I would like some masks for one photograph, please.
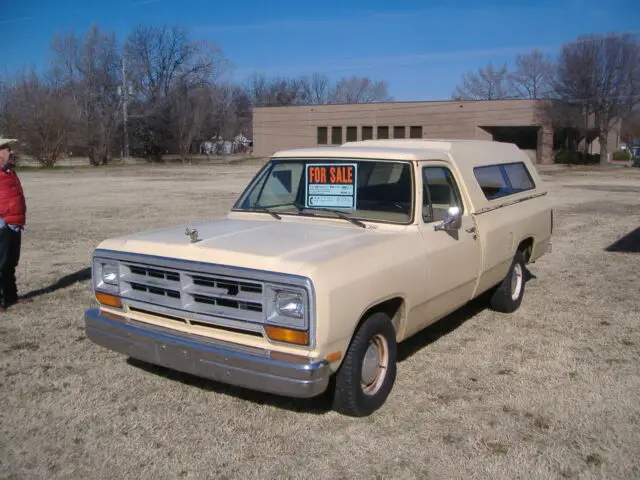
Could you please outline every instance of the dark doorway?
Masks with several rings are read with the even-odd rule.
[[[481,128],[492,134],[494,142],[496,141],[516,144],[520,149],[527,150],[537,150],[538,136],[539,126],[515,126],[511,127],[493,126],[482,126]]]

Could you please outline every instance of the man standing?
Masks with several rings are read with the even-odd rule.
[[[9,306],[30,300],[18,298],[15,274],[20,255],[22,230],[26,222],[26,203],[21,183],[14,169],[11,152],[11,144],[17,140],[0,137],[0,312],[4,312]]]

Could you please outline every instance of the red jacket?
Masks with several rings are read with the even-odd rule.
[[[13,225],[24,226],[26,222],[26,203],[21,183],[17,175],[13,169],[5,169],[0,166],[0,215],[8,225]]]

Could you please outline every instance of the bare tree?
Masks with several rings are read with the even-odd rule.
[[[246,80],[245,89],[252,105],[255,107],[268,106],[269,100],[269,82],[265,74],[255,72]]]
[[[213,85],[227,71],[229,64],[219,48],[210,42],[200,42],[192,41],[187,30],[178,27],[158,26],[137,26],[128,37],[125,46],[125,55],[129,74],[133,84],[135,98],[132,104],[132,129],[138,141],[144,143],[144,150],[158,158],[174,145],[183,154],[185,150],[186,137],[173,131],[174,125],[182,125],[186,130],[182,133],[192,131],[186,127],[190,113],[188,106],[193,104],[193,99],[199,96],[199,90]],[[183,106],[176,109],[176,102]],[[199,127],[192,125],[196,132]],[[198,116],[199,123],[203,117]]]
[[[625,34],[602,36],[591,35],[579,37],[576,41],[564,45],[561,51],[554,88],[557,97],[568,103],[582,107],[586,119],[592,114],[599,139],[601,164],[606,164],[608,157],[608,135],[612,127],[622,118],[626,117],[640,101],[640,46],[637,35]]]
[[[162,98],[168,96],[173,88],[186,84],[193,85],[202,85],[212,83],[218,75],[222,74],[228,65],[217,45],[207,42],[198,42],[192,41],[187,30],[178,27],[158,26],[140,26],[134,27],[125,44],[125,54],[131,78],[134,83],[135,91],[146,101],[153,104]]]
[[[246,118],[250,113],[248,100],[244,105],[239,105],[237,102],[243,99],[240,88],[231,84],[223,84],[211,89],[210,95],[212,106],[212,113],[210,125],[210,136],[217,135],[226,140],[230,140],[237,135],[246,131]]]
[[[327,104],[330,100],[331,91],[329,77],[319,73],[315,73],[308,77],[303,77],[299,78],[301,94],[301,103],[311,105]]]
[[[477,73],[468,72],[463,76],[462,85],[457,87],[451,96],[455,100],[493,100],[510,98],[512,88],[509,81],[509,73],[506,64],[496,70],[491,62],[484,68],[480,68]]]
[[[121,101],[118,89],[121,82],[120,68],[121,60],[115,35],[101,32],[98,26],[93,25],[85,35],[78,37],[73,33],[55,37],[52,43],[54,55],[52,61],[54,74],[63,81],[65,91],[72,99],[75,106],[76,114],[83,127],[81,132],[77,132],[76,141],[88,146],[88,154],[91,164],[98,165],[106,163],[111,155],[111,150],[118,121]]]
[[[236,125],[236,133],[242,133],[248,136],[252,136],[252,116],[250,99],[243,88],[236,86],[233,88],[232,97],[235,123]]]
[[[5,105],[5,118],[7,134],[20,139],[21,148],[40,162],[44,167],[53,167],[67,147],[70,130],[73,124],[73,106],[64,92],[63,88],[50,79],[44,78],[33,72],[21,74],[8,93],[8,98]]]
[[[9,100],[11,89],[11,84],[8,78],[0,78],[0,136],[7,127],[6,123],[7,105]]]
[[[333,86],[327,76],[315,72],[311,77],[303,76],[296,78],[284,78],[278,77],[270,78],[261,73],[255,73],[246,81],[245,91],[253,107],[274,106],[308,105],[335,103],[365,103],[387,101],[392,99],[388,92],[388,86],[386,82],[373,80],[367,77],[355,77],[343,78]]]
[[[388,84],[384,81],[376,81],[367,77],[363,77],[351,76],[353,77],[343,78],[337,82],[330,96],[330,103],[368,103],[388,101],[393,100],[388,91]]]
[[[193,143],[200,136],[210,105],[208,93],[206,87],[198,86],[192,86],[183,81],[172,90],[170,97],[170,107],[172,111],[173,126],[177,137],[180,157],[184,163],[190,156]]]
[[[254,107],[277,106],[287,106],[301,104],[304,97],[304,90],[303,83],[298,79],[292,79],[276,77],[270,78],[261,73],[255,73],[249,77],[246,83],[246,90],[251,102]]]
[[[251,104],[245,90],[241,87],[232,83],[221,83],[207,89],[207,98],[203,103],[208,105],[206,108],[207,112],[204,119],[200,134],[197,139],[200,143],[214,138],[230,141],[240,134],[251,135]]]
[[[562,140],[563,149],[571,151],[576,151],[579,142],[581,138],[591,141],[594,137],[593,129],[589,125],[588,118],[585,118],[584,111],[580,106],[557,99],[553,98],[549,99],[539,99],[534,108],[535,123],[553,128],[555,132],[556,140]],[[588,153],[585,148],[584,154]]]
[[[539,50],[533,50],[529,55],[516,55],[516,71],[509,76],[509,80],[515,92],[522,98],[535,99],[548,96],[551,91],[551,84],[553,73],[553,64],[550,60],[545,58],[544,54]]]
[[[621,139],[629,144],[636,140],[640,139],[640,105],[637,105],[626,117],[622,119],[622,124]]]

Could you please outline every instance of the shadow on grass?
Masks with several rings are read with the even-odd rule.
[[[471,301],[457,310],[420,331],[407,339],[398,345],[398,362],[403,362],[424,348],[432,344],[442,337],[454,331],[467,321],[483,311],[489,306],[490,293],[485,293]]]
[[[455,311],[419,332],[398,345],[398,362],[405,361],[419,351],[435,342],[440,338],[452,332],[469,320],[489,307],[493,289],[482,294]],[[525,284],[531,280],[538,278],[525,266],[524,275]]]
[[[66,288],[76,283],[91,280],[91,267],[88,267],[65,276],[61,278],[54,283],[46,287],[29,292],[22,297],[31,298],[54,292],[61,289]]]
[[[331,409],[331,395],[333,387],[333,380],[326,392],[314,398],[304,399],[290,398],[243,388],[199,377],[152,364],[132,358],[128,358],[127,363],[132,366],[162,377],[210,392],[233,396],[242,400],[268,405],[295,412],[316,414],[320,415],[328,413]],[[403,362],[424,348],[434,343],[442,337],[452,332],[479,313],[488,308],[492,290],[479,296],[449,315],[422,330],[398,345],[398,363]],[[536,277],[525,267],[525,283]]]
[[[245,401],[272,406],[278,408],[295,412],[316,414],[320,415],[328,413],[331,409],[330,397],[325,393],[313,398],[306,399],[290,398],[243,388],[188,374],[152,364],[132,358],[128,358],[126,363],[149,373],[161,376],[174,381],[209,392],[231,396]]]
[[[612,244],[605,248],[605,251],[610,252],[633,253],[640,253],[640,226],[626,235],[622,237]]]

